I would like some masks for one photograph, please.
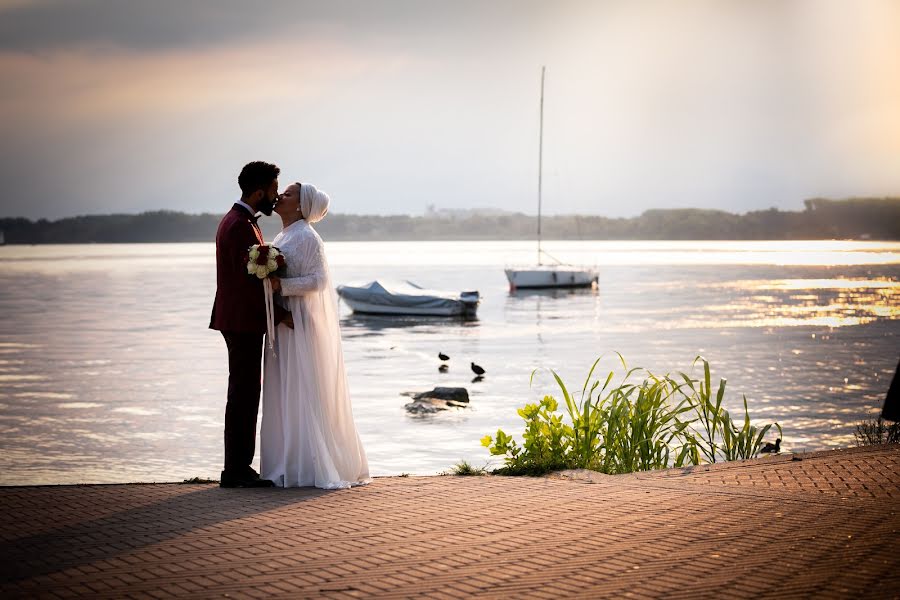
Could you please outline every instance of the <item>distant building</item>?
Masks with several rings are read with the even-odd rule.
[[[517,214],[515,212],[496,208],[477,208],[457,209],[439,208],[432,204],[426,206],[425,218],[463,220],[473,217],[494,217]]]

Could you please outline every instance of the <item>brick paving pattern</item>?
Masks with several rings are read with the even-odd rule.
[[[900,445],[764,458],[746,462],[619,476],[574,471],[545,478],[451,477],[379,478],[365,488],[335,491],[309,489],[227,490],[211,485],[127,485],[0,488],[0,598],[19,597],[313,597],[458,598],[660,597],[671,598],[726,597],[899,598],[900,586]]]

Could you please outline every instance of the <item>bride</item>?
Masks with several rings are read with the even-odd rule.
[[[354,423],[342,353],[336,294],[331,283],[322,240],[312,226],[327,214],[330,198],[310,184],[293,183],[278,200],[274,211],[282,218],[283,229],[272,242],[285,255],[287,274],[280,281],[281,304],[293,313],[294,329],[283,326],[277,327],[274,343],[276,354],[265,352],[261,441],[261,469],[263,477],[282,487],[312,486],[329,489],[363,485],[369,482],[367,459]]]

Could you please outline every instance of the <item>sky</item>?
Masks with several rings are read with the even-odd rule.
[[[900,0],[553,0],[334,0],[315,2],[268,0],[0,0],[0,217],[57,218],[86,214],[133,213],[156,209],[221,213],[238,197],[237,174],[248,160],[268,160],[282,167],[281,187],[295,180],[312,182],[330,194],[334,212],[365,214],[422,214],[430,204],[443,209],[492,208],[535,214],[537,206],[540,71],[546,65],[543,158],[543,212],[633,216],[652,208],[699,207],[741,212],[771,208],[800,210],[804,198],[900,195]]]

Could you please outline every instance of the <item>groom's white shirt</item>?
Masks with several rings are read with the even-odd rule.
[[[246,203],[239,199],[235,202],[245,208],[253,217],[255,215],[257,211],[256,211]]]

